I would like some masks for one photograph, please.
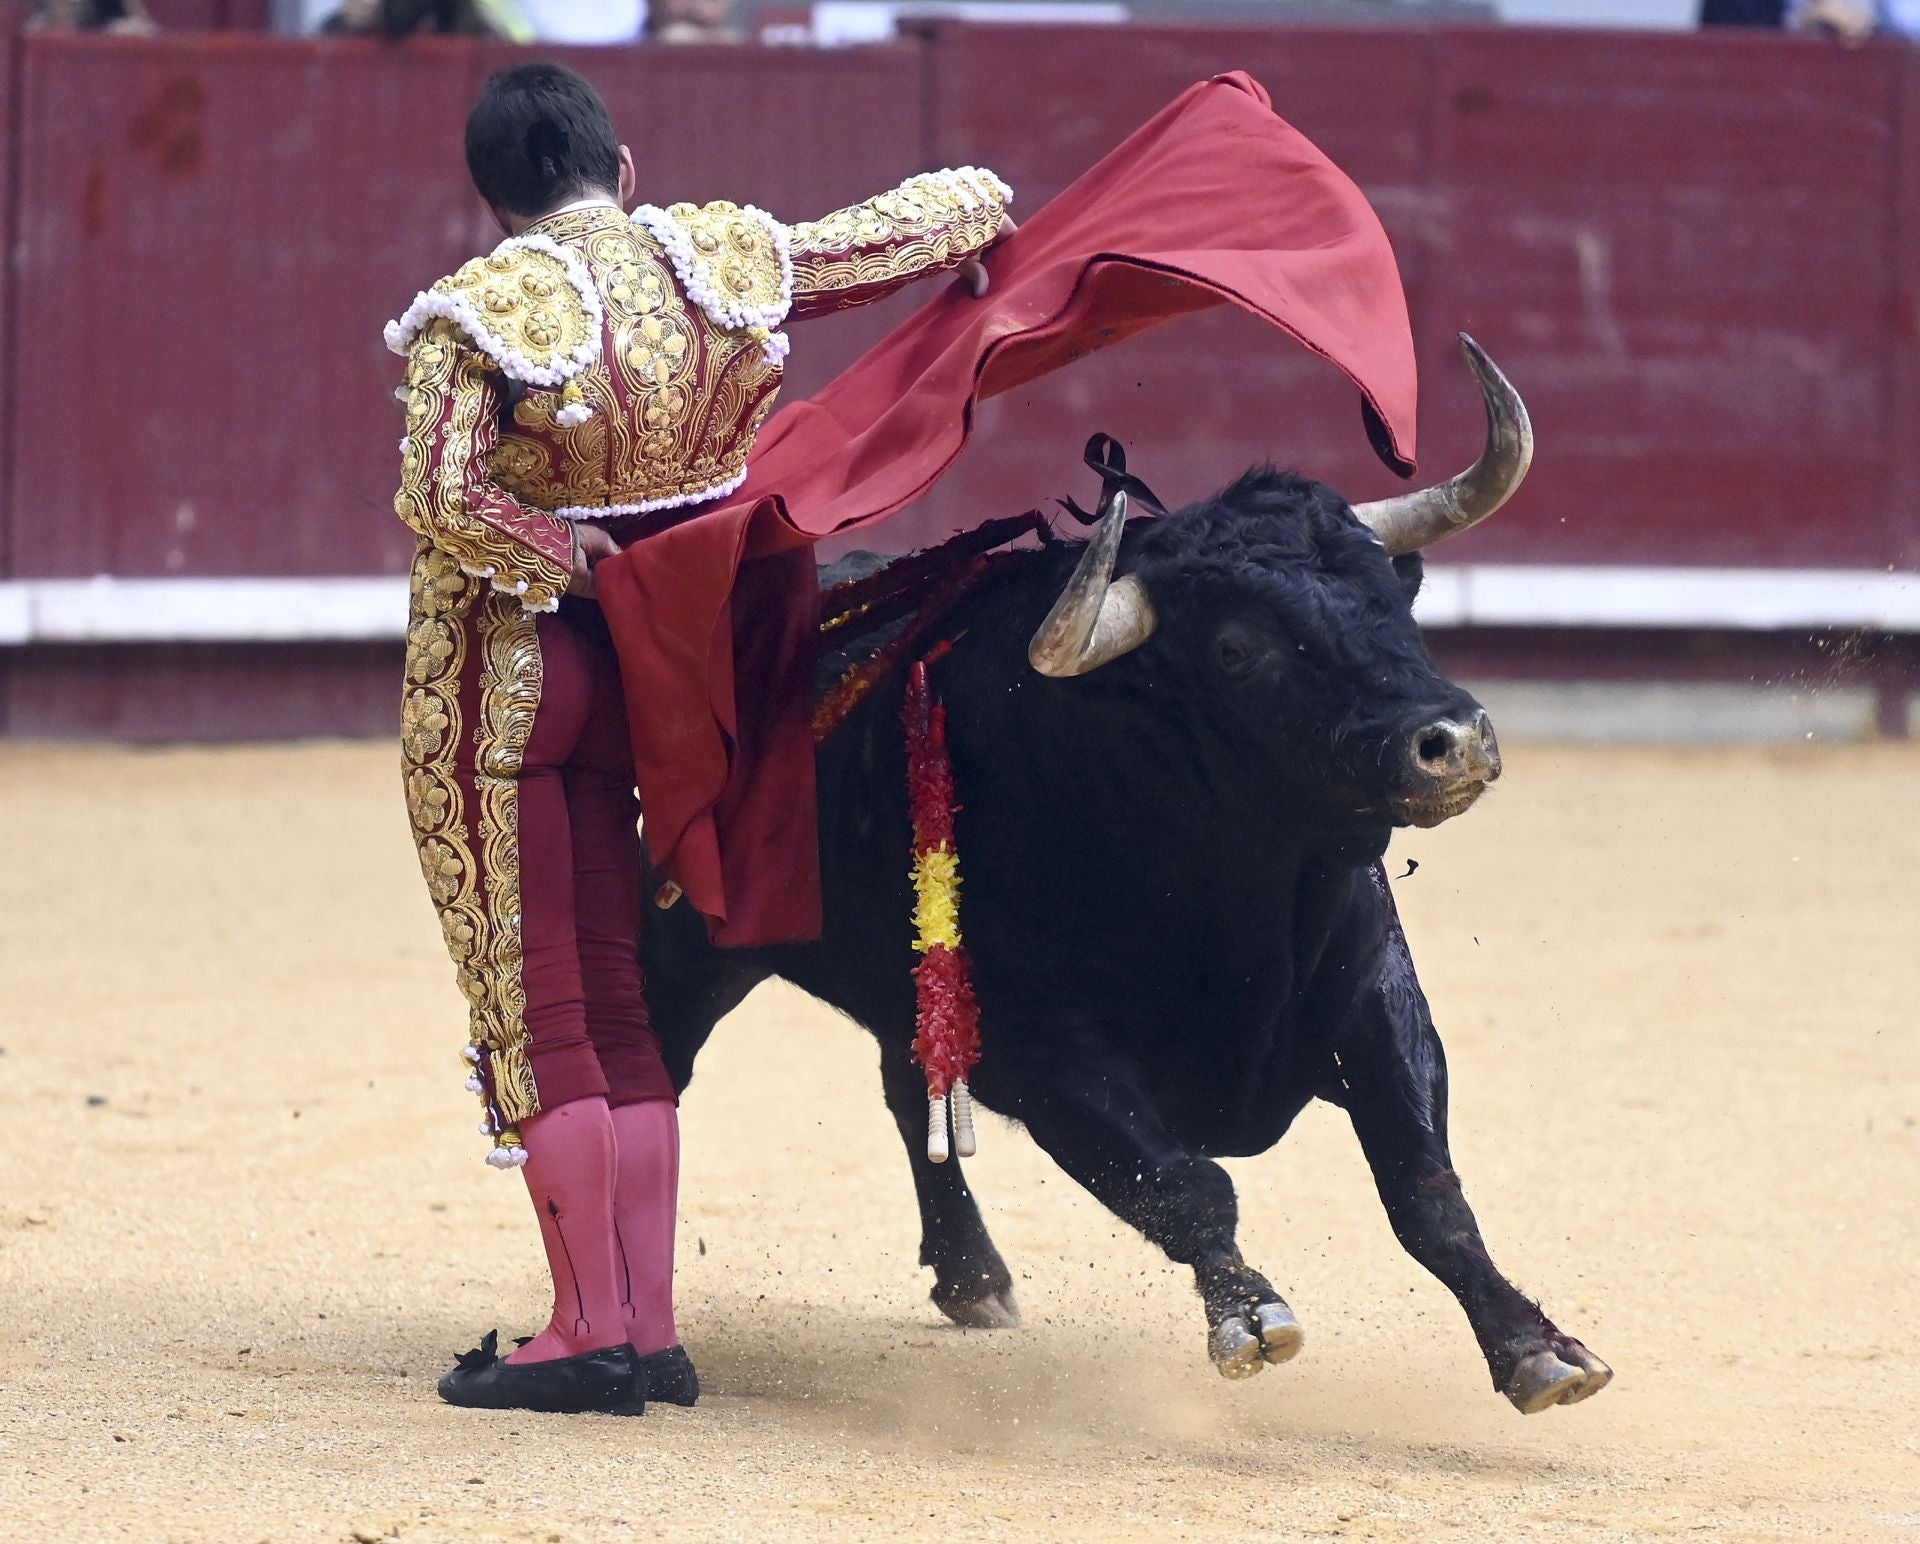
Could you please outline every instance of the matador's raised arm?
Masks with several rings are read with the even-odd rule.
[[[800,320],[880,299],[913,280],[956,267],[981,252],[999,233],[1013,190],[989,170],[970,167],[915,176],[890,192],[816,220],[787,227],[793,278],[791,319]]]

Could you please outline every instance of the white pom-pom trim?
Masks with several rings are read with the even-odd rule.
[[[972,166],[929,173],[911,181],[930,181],[942,185],[961,203],[963,210],[969,213],[997,202],[1002,206],[1010,205],[1014,197],[1012,188],[989,169]]]
[[[558,260],[589,318],[588,338],[570,353],[539,364],[492,332],[466,295],[456,292],[422,291],[401,318],[387,324],[384,335],[388,348],[403,356],[423,329],[436,317],[453,321],[507,376],[533,386],[559,386],[595,362],[601,354],[603,311],[601,299],[589,272],[578,256],[543,234],[531,234],[510,238],[496,247],[494,256],[522,248],[539,251]]]
[[[781,271],[776,300],[762,306],[723,294],[711,281],[711,266],[694,245],[691,232],[666,211],[652,205],[640,205],[630,217],[656,239],[668,257],[686,295],[718,326],[731,329],[763,328],[771,332],[785,321],[792,304],[793,274],[790,237],[784,225],[753,205],[742,206],[739,213],[763,227],[775,251]]]
[[[996,201],[1003,208],[1013,202],[1014,195],[1011,187],[991,171],[980,167],[969,166],[927,173],[908,179],[898,191],[910,192],[918,185],[934,184],[948,192],[961,207],[962,211],[969,214],[992,206]],[[847,251],[861,239],[856,235],[840,246],[814,248],[822,252]]]
[[[520,598],[524,612],[539,613],[558,611],[559,595],[554,595],[543,601],[530,601],[526,598],[530,589],[529,581],[524,579],[510,580],[492,565],[478,567],[462,563],[462,571],[472,577],[491,582],[496,591]]]
[[[726,496],[738,490],[747,479],[748,473],[744,468],[736,475],[703,489],[635,503],[586,506],[564,506],[547,512],[558,518],[573,521],[603,519],[647,513],[684,506]]]
[[[465,1080],[464,1087],[469,1093],[480,1094],[484,1092],[484,1084],[480,1078],[474,1076]]]
[[[555,421],[560,427],[571,428],[587,422],[593,415],[594,410],[591,404],[582,402],[567,404],[558,409],[555,415]]]
[[[462,1047],[462,1057],[470,1063],[477,1065],[481,1058],[481,1051],[479,1047],[471,1043]]]

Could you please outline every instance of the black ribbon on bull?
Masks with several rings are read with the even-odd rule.
[[[1115,437],[1099,431],[1090,437],[1084,448],[1083,461],[1102,479],[1103,489],[1096,512],[1088,513],[1070,498],[1058,501],[1081,525],[1091,526],[1098,523],[1116,495],[1124,492],[1131,502],[1156,515],[1165,516],[1168,512],[1161,500],[1143,480],[1128,472],[1125,448]]]

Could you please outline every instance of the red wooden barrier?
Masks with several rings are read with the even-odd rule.
[[[416,291],[499,238],[467,186],[459,130],[480,78],[504,56],[459,43],[291,45],[267,39],[148,44],[35,39],[25,49],[24,107],[36,144],[61,146],[61,155],[23,158],[19,425],[7,477],[22,514],[15,558],[20,576],[401,572],[411,543],[390,511],[399,421],[389,395],[399,373],[379,334]],[[919,163],[918,56],[910,49],[851,55],[694,49],[594,54],[590,67],[634,141],[650,198],[735,196],[802,218],[880,190]],[[794,390],[820,385],[886,324],[871,317],[858,326],[813,326],[800,338]]]
[[[1241,67],[1269,88],[1277,107],[1364,185],[1396,242],[1418,314],[1423,250],[1415,243],[1425,157],[1421,110],[1432,45],[1428,34],[1406,31],[1098,29],[1004,32],[956,28],[938,34],[933,161],[990,164],[1015,185],[1021,209],[1037,207],[1101,156],[1138,123],[1196,80]],[[1203,496],[1265,456],[1354,490],[1396,487],[1367,448],[1355,393],[1334,370],[1231,307],[1174,323],[986,406],[973,450],[926,506],[895,523],[900,536],[931,537],[977,509],[1015,510],[1066,492],[1088,493],[1079,448],[1091,429],[1106,429],[1126,441],[1138,467],[1169,503]],[[1429,394],[1462,384],[1448,374],[1428,381]]]
[[[1429,359],[1452,323],[1479,327],[1528,392],[1543,448],[1528,519],[1493,525],[1461,555],[1557,560],[1868,566],[1895,562],[1915,511],[1893,512],[1888,408],[1895,353],[1888,310],[1893,270],[1896,50],[1805,49],[1796,38],[1582,38],[1575,68],[1562,37],[1513,31],[1443,38],[1433,96],[1433,185],[1455,261],[1433,263],[1420,320]],[[1438,402],[1428,373],[1429,401],[1439,424],[1459,423],[1457,400]]]
[[[1892,197],[1900,179],[1899,85],[1915,68],[1905,49],[1830,50],[1783,38],[1626,37],[1475,30],[1432,34],[1184,33],[1138,29],[1061,33],[1014,50],[996,32],[960,31],[943,38],[937,99],[940,156],[976,155],[1043,197],[1182,84],[1219,67],[1243,66],[1269,86],[1278,108],[1354,174],[1382,212],[1407,276],[1423,370],[1422,446],[1428,471],[1451,471],[1477,443],[1477,406],[1457,365],[1452,333],[1473,330],[1509,368],[1533,410],[1542,448],[1523,511],[1448,550],[1457,559],[1853,566],[1911,564],[1920,552],[1920,503],[1897,462],[1920,437],[1913,392],[1915,264],[1896,256],[1896,225],[1914,226],[1920,138],[1908,111],[1903,215]],[[1066,462],[1093,415],[1137,445],[1141,466],[1182,495],[1198,493],[1264,451],[1368,497],[1389,486],[1359,442],[1351,396],[1321,368],[1235,317],[1169,328],[1035,390],[989,422],[996,473],[952,489],[942,508],[976,500],[1010,467]]]
[[[485,243],[479,211],[461,183],[460,133],[478,62],[465,47],[294,46],[245,36],[153,43],[34,38],[26,43],[22,95],[33,144],[61,151],[22,157],[15,454],[8,469],[16,512],[15,573],[25,576],[110,572],[133,575],[403,571],[389,488],[399,425],[380,325],[456,253]]]
[[[16,163],[13,146],[17,111],[18,25],[22,14],[14,7],[0,8],[0,254],[12,254],[14,245],[12,180]],[[13,371],[15,323],[12,305],[12,262],[0,260],[0,470],[11,462],[11,383]],[[9,491],[6,477],[0,471],[0,580],[9,575],[11,559],[11,521]]]
[[[1893,259],[1895,282],[1888,332],[1897,353],[1886,431],[1898,463],[1890,502],[1893,509],[1906,511],[1908,518],[1892,561],[1902,568],[1920,568],[1920,51],[1909,50],[1905,59],[1899,116],[1902,138],[1898,199],[1898,233]]]
[[[733,196],[797,219],[864,196],[920,167],[974,161],[1002,171],[1030,211],[1192,80],[1242,67],[1370,193],[1395,241],[1408,282],[1426,386],[1420,437],[1428,474],[1451,472],[1478,445],[1477,407],[1450,344],[1455,328],[1474,330],[1508,366],[1533,405],[1541,446],[1535,477],[1515,514],[1449,548],[1449,558],[1875,568],[1920,566],[1920,54],[1887,46],[1844,51],[1793,38],[1446,30],[953,29],[880,51],[636,49],[579,54],[636,151],[647,199]],[[0,576],[401,573],[410,541],[389,511],[398,427],[381,327],[422,286],[495,239],[465,183],[458,129],[481,78],[513,52],[457,40],[304,43],[228,33],[153,42],[31,37],[0,31],[0,273]],[[1143,473],[1171,500],[1199,496],[1263,455],[1326,478],[1358,498],[1396,487],[1366,449],[1351,388],[1328,367],[1225,308],[1159,331],[992,405],[953,483],[884,534],[898,545],[1086,487],[1078,445],[1094,427],[1120,433]],[[211,669],[212,652],[0,651],[0,729],[116,727],[148,734],[144,689],[89,692],[75,683],[153,664],[152,694]],[[812,390],[915,301],[796,329],[791,394]],[[183,729],[269,722],[240,705],[291,681],[264,655]],[[177,18],[232,24],[254,0],[179,0]],[[324,651],[301,654],[299,680],[314,681]]]
[[[270,0],[147,0],[148,12],[165,32],[202,31],[240,29],[258,31],[269,26]]]

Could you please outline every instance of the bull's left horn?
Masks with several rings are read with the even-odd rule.
[[[1355,515],[1377,535],[1389,553],[1396,556],[1414,552],[1442,538],[1466,530],[1496,512],[1521,485],[1534,454],[1530,418],[1522,399],[1490,357],[1469,335],[1461,333],[1460,343],[1485,399],[1488,436],[1481,456],[1470,468],[1441,485],[1353,507]]]
[[[1132,575],[1112,580],[1127,514],[1127,495],[1119,490],[1113,496],[1094,538],[1089,542],[1072,577],[1029,644],[1029,662],[1037,672],[1053,678],[1081,676],[1142,646],[1153,633],[1158,621],[1144,585]]]

